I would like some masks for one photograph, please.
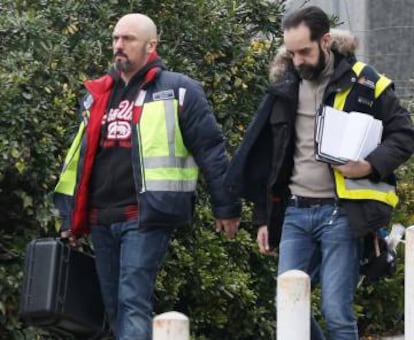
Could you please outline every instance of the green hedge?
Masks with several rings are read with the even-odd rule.
[[[113,27],[119,17],[129,12],[142,12],[148,14],[157,23],[160,33],[159,53],[170,69],[188,74],[202,83],[226,135],[230,151],[236,146],[262,95],[267,77],[267,65],[278,44],[279,26],[282,7],[263,0],[237,1],[95,1],[82,2],[73,0],[39,1],[18,1],[4,0],[0,5],[0,37],[1,41],[0,80],[2,87],[0,94],[0,179],[1,185],[0,212],[0,254],[2,261],[0,268],[0,338],[13,339],[47,337],[38,330],[24,328],[17,318],[19,288],[22,276],[22,258],[25,244],[31,239],[46,235],[53,235],[59,226],[51,204],[51,195],[67,147],[77,127],[77,108],[83,80],[104,74],[112,60],[111,35]],[[248,225],[238,236],[236,241],[228,241],[214,233],[213,221],[204,185],[199,190],[197,222],[193,227],[178,231],[157,282],[155,306],[156,312],[178,310],[190,315],[194,339],[269,339],[274,333],[272,259],[262,261],[254,245],[254,235]]]
[[[17,313],[24,247],[30,239],[55,234],[59,224],[51,204],[51,196],[66,149],[77,128],[77,109],[83,80],[104,74],[112,59],[111,32],[117,19],[128,12],[142,12],[148,14],[158,25],[160,36],[159,54],[170,69],[188,74],[202,83],[226,136],[230,154],[240,142],[244,132],[266,88],[268,64],[280,42],[280,22],[284,1],[273,3],[265,0],[153,1],[92,0],[83,2],[75,0],[40,0],[36,1],[4,0],[0,3],[0,84],[0,265],[0,339],[48,339],[47,333],[37,329],[26,328],[18,320]],[[273,278],[276,259],[259,256],[255,243],[255,232],[249,224],[250,207],[246,206],[243,217],[243,228],[235,240],[229,241],[214,233],[213,220],[203,182],[199,191],[195,226],[178,230],[157,281],[155,303],[155,313],[172,310],[180,311],[190,316],[193,339],[269,339],[275,337],[274,302],[275,282]],[[402,271],[401,265],[398,274],[388,280],[360,291],[356,307],[366,331],[380,333],[393,329],[401,329]],[[402,170],[401,190],[404,201],[397,215],[399,220],[407,224],[413,221],[411,165]],[[314,294],[314,306],[318,299]]]

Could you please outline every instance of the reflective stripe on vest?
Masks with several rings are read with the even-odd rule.
[[[334,172],[336,184],[337,192],[339,198],[352,199],[370,199],[380,201],[394,207],[398,204],[398,198],[395,192],[395,187],[383,182],[379,183],[375,183],[369,180],[365,179],[360,179],[356,180],[344,178],[341,173],[336,170]]]
[[[80,156],[80,148],[82,141],[82,139],[85,129],[86,124],[84,120],[80,125],[78,132],[69,150],[65,159],[64,165],[58,182],[55,188],[55,192],[71,196],[73,196],[76,184],[77,173],[79,160]]]
[[[395,187],[384,182],[376,183],[366,179],[350,179],[346,178],[338,171],[334,168],[334,174],[337,194],[339,198],[348,199],[368,199],[380,201],[394,207],[398,204],[398,198],[395,191]],[[375,85],[375,99],[379,97],[386,88],[391,84],[391,80],[381,74]],[[334,100],[334,107],[342,111],[345,106],[346,100],[352,88],[351,86],[350,88],[336,94]],[[352,67],[357,77],[360,75],[366,65],[361,62],[356,62]]]
[[[142,112],[139,123],[136,127],[138,133],[141,161],[142,191],[169,191],[188,192],[195,191],[198,178],[198,168],[192,156],[184,145],[178,121],[178,113],[177,111],[178,103],[176,99],[167,99],[143,104]],[[137,102],[137,107],[141,104]]]

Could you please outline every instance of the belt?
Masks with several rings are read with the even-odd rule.
[[[119,222],[123,222],[132,220],[136,220],[138,216],[138,209],[137,205],[129,205],[124,207],[109,208],[103,209],[91,208],[89,211],[89,223],[92,225],[97,224],[101,224],[108,225]]]
[[[288,205],[289,206],[299,208],[307,208],[320,207],[324,205],[329,205],[334,206],[338,205],[338,200],[335,198],[322,198],[304,197],[293,195],[289,198]]]

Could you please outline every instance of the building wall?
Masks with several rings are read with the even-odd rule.
[[[369,62],[385,74],[395,81],[397,93],[402,97],[414,97],[414,0],[369,0],[367,15],[369,23],[369,28],[367,36],[366,45],[369,52]]]

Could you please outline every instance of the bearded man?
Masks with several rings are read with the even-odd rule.
[[[303,8],[287,16],[283,21],[284,45],[274,60],[271,71],[271,85],[231,163],[226,179],[228,189],[254,203],[253,223],[258,227],[257,242],[262,254],[273,254],[277,245],[279,253],[278,274],[294,269],[304,271],[312,277],[313,283],[320,282],[322,299],[322,314],[326,320],[328,338],[336,340],[359,340],[356,319],[353,310],[353,301],[359,275],[360,245],[361,238],[387,225],[390,221],[391,212],[397,201],[393,171],[412,154],[414,147],[414,130],[409,114],[399,103],[394,93],[391,80],[355,59],[356,40],[349,34],[331,32],[329,18],[320,8],[312,6]],[[365,158],[337,166],[315,160],[315,115],[323,104],[348,112],[357,111],[371,115],[383,122],[382,142]],[[324,339],[324,333],[313,319],[311,325],[312,339]]]

